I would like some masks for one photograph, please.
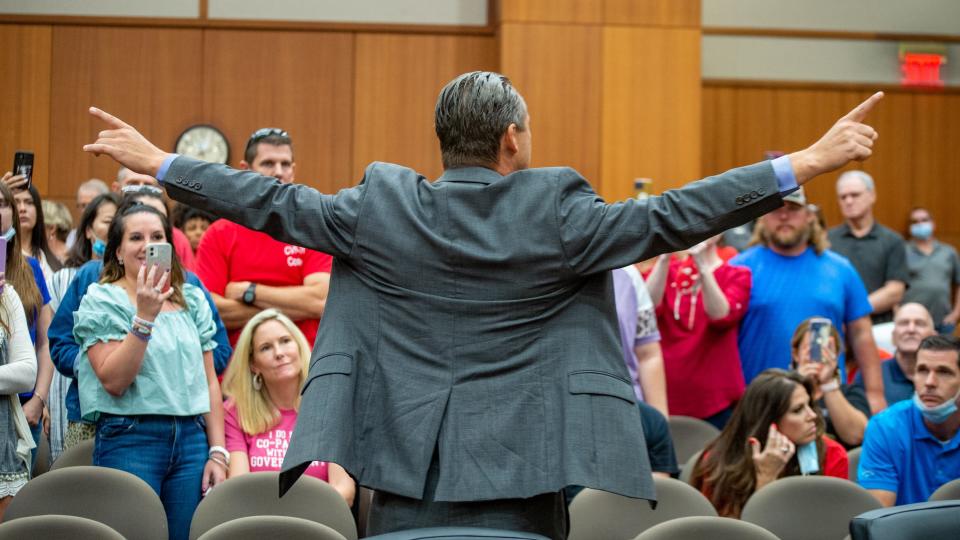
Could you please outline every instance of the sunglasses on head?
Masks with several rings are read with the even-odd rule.
[[[130,186],[125,186],[120,190],[124,195],[146,193],[157,195],[163,195],[163,189],[154,186],[146,185],[128,185]]]
[[[289,137],[288,133],[284,130],[279,128],[262,128],[255,131],[250,137],[248,141],[248,145],[253,144],[265,138],[270,136]]]

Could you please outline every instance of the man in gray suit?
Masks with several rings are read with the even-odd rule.
[[[748,166],[642,201],[605,204],[577,172],[568,168],[529,169],[532,140],[525,103],[505,76],[478,71],[457,77],[441,91],[434,116],[446,172],[433,183],[404,166],[371,163],[360,185],[328,196],[302,185],[284,185],[257,175],[162,152],[124,122],[94,108],[90,111],[110,126],[85,151],[106,154],[133,169],[158,175],[173,198],[269,234],[282,241],[333,254],[335,258],[326,312],[314,349],[297,427],[284,462],[281,490],[287,489],[313,459],[341,463],[361,484],[378,490],[371,512],[371,533],[435,525],[472,525],[537,532],[556,538],[566,537],[566,517],[560,490],[567,485],[584,485],[650,501],[655,498],[634,394],[621,357],[610,270],[663,253],[682,249],[781,206],[781,195],[815,176],[869,155],[877,132],[860,122],[883,94],[874,95],[841,120],[809,148],[776,160]]]

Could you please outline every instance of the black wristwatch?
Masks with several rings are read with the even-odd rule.
[[[248,287],[243,294],[242,299],[243,303],[249,305],[253,305],[256,299],[256,283],[251,283]]]

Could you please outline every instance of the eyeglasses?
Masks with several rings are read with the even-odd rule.
[[[163,195],[163,189],[149,185],[129,185],[124,187],[120,190],[124,195],[137,194],[142,194]]]
[[[279,128],[261,128],[252,133],[247,144],[248,146],[270,136],[277,136],[287,138],[289,137],[288,133],[284,130]]]
[[[910,221],[911,224],[929,222],[933,220],[929,217],[920,217],[918,218],[912,218]]]

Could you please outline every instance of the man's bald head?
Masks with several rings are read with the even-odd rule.
[[[894,327],[892,335],[893,344],[898,353],[915,354],[921,342],[925,337],[936,334],[934,323],[930,313],[922,304],[911,302],[902,305],[896,312],[894,318]]]

